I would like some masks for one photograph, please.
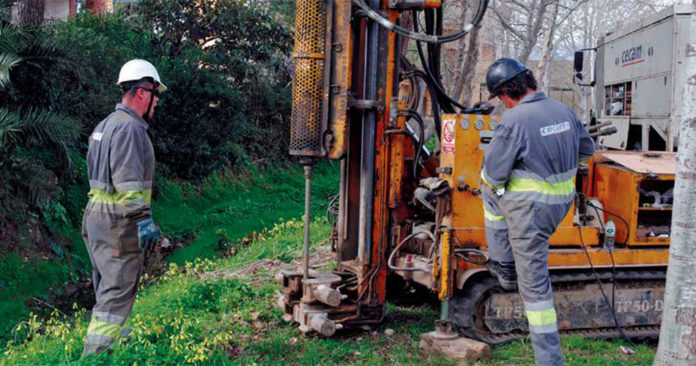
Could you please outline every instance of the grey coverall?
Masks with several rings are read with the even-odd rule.
[[[123,324],[130,314],[136,295],[144,254],[139,247],[138,222],[151,217],[150,203],[155,163],[153,146],[147,132],[148,125],[136,112],[119,103],[114,112],[99,124],[90,136],[87,158],[88,173],[90,185],[89,200],[83,217],[82,234],[88,250],[93,267],[93,277],[96,299],[82,355],[103,351],[118,339]]]
[[[505,113],[484,156],[482,178],[487,187],[483,191],[485,224],[490,259],[499,262],[515,262],[519,292],[523,299],[537,365],[563,365],[563,360],[548,267],[549,239],[571,207],[575,192],[574,180],[579,161],[587,160],[594,152],[594,143],[574,112],[566,106],[546,96],[541,91],[526,96],[516,106]]]

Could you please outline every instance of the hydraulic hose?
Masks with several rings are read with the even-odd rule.
[[[412,110],[408,110],[406,114],[409,117],[415,119],[419,126],[420,131],[419,132],[418,144],[416,154],[414,159],[413,172],[413,176],[415,180],[417,180],[418,166],[422,150],[425,143],[424,138],[425,140],[425,126],[424,122],[422,118],[416,111]]]
[[[414,272],[418,271],[425,272],[430,272],[430,270],[426,268],[417,267],[413,267],[407,268],[397,267],[392,264],[395,255],[398,251],[405,243],[416,235],[424,233],[428,235],[433,242],[433,247],[435,244],[435,239],[432,233],[428,231],[424,231],[420,232],[414,232],[409,235],[400,242],[392,251],[388,259],[387,264],[389,269],[395,271]]]
[[[474,264],[481,265],[485,265],[489,259],[487,255],[482,251],[478,249],[472,248],[460,248],[454,250],[455,256],[467,262]],[[483,260],[477,260],[470,257],[469,254],[473,254],[481,257]]]
[[[431,69],[431,64],[439,64],[439,57],[433,57],[430,63],[426,62],[426,58],[421,44],[417,41],[416,46],[419,57],[425,71],[425,76],[424,80],[435,89],[437,99],[432,98],[434,103],[436,100],[438,103],[446,113],[454,113],[452,105],[460,109],[462,113],[470,113],[475,112],[474,109],[466,107],[447,94],[439,80],[439,78],[435,75]],[[416,21],[414,21],[414,30],[418,32],[418,26]],[[414,19],[417,19],[417,12],[414,10],[413,15]],[[431,57],[431,53],[434,54],[437,50],[433,49],[433,53],[429,51],[429,58]]]
[[[411,75],[421,78],[426,84],[429,93],[431,98],[433,119],[438,137],[441,137],[441,127],[440,110],[439,105],[437,101],[437,95],[434,86],[431,82],[427,75],[421,70],[414,70]]]
[[[485,13],[489,0],[482,0],[478,8],[472,23],[465,25],[461,31],[444,36],[430,35],[414,32],[393,23],[371,8],[362,0],[353,0],[353,2],[361,11],[365,15],[383,27],[399,34],[405,37],[419,41],[428,43],[439,44],[455,41],[463,37],[471,31],[476,26],[481,22]],[[415,24],[418,19],[414,19]]]

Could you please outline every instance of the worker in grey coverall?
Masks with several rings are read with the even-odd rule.
[[[514,59],[503,58],[494,62],[486,73],[487,85],[492,98],[497,97],[510,109],[504,114],[486,151],[482,171],[485,225],[489,250],[488,270],[497,277],[502,287],[511,291],[518,287],[524,304],[537,365],[563,365],[563,360],[548,266],[549,239],[571,207],[575,193],[574,180],[579,162],[586,161],[594,152],[594,143],[574,112],[566,106],[548,97],[542,92],[536,92],[537,86],[531,71]]]
[[[90,136],[87,162],[90,187],[89,200],[84,213],[82,232],[93,267],[93,279],[96,299],[83,350],[83,356],[106,350],[122,335],[124,321],[131,313],[146,252],[151,251],[159,236],[159,230],[152,220],[150,204],[155,165],[154,150],[148,134],[148,121],[152,117],[159,98],[159,93],[166,89],[153,65],[143,60],[131,60],[121,68],[118,83],[122,91],[122,100],[111,114],[96,127]]]

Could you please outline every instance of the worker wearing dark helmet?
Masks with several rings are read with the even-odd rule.
[[[503,288],[510,290],[518,289],[524,304],[537,365],[563,365],[563,360],[548,266],[549,239],[571,207],[575,193],[574,179],[579,163],[589,158],[594,152],[594,143],[574,112],[568,107],[538,91],[536,81],[531,71],[515,59],[503,58],[495,61],[487,71],[486,80],[491,99],[498,98],[508,109],[504,114],[486,151],[481,175],[483,182],[484,213],[489,255],[488,269],[498,280]]]
[[[152,118],[159,99],[159,93],[166,89],[153,65],[144,60],[131,60],[122,66],[117,83],[122,91],[121,103],[117,104],[114,111],[96,127],[90,136],[87,163],[90,187],[88,203],[84,213],[82,232],[93,267],[93,277],[96,302],[93,307],[82,356],[107,350],[122,334],[122,327],[132,308],[136,295],[139,277],[143,266],[145,253],[150,251],[159,237],[159,230],[152,220],[150,203],[155,163],[153,147],[148,134],[148,121]]]

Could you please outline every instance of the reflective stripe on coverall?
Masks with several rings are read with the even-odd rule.
[[[118,103],[115,111],[99,124],[90,136],[87,162],[90,184],[89,201],[86,207],[83,219],[82,234],[88,250],[93,267],[93,278],[96,301],[92,311],[92,318],[88,328],[83,355],[103,351],[118,339],[123,324],[130,314],[136,295],[140,273],[145,255],[139,247],[137,223],[151,216],[150,201],[154,170],[154,151],[147,131],[148,125],[135,111]]]
[[[563,365],[563,360],[548,267],[549,239],[571,207],[575,192],[574,180],[579,160],[587,160],[594,152],[594,143],[574,112],[566,106],[538,92],[526,96],[516,106],[505,113],[485,154],[482,179],[487,186],[483,191],[485,224],[490,259],[500,262],[510,262],[514,260],[518,279],[518,289],[524,303],[537,365]]]

